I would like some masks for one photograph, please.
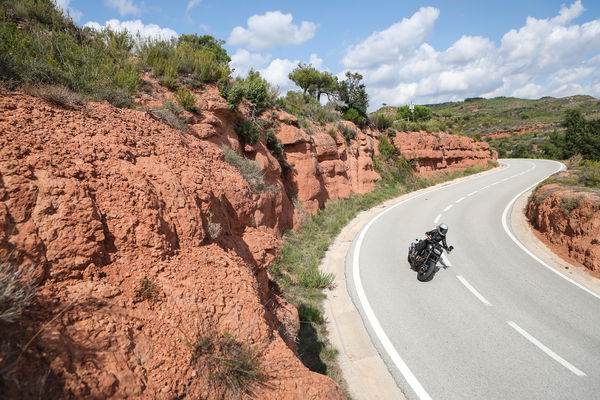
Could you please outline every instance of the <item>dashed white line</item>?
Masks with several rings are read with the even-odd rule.
[[[477,190],[475,191],[474,191],[468,194],[467,196],[471,196],[477,193],[479,191]]]
[[[509,179],[510,178],[505,178],[500,181],[503,182]]]
[[[461,198],[455,201],[455,203],[458,203],[465,199],[465,197],[461,197]]]
[[[483,187],[479,190],[483,190],[488,188],[491,186],[488,185],[488,186]]]
[[[492,306],[492,304],[483,296],[471,285],[469,283],[465,278],[459,275],[457,275],[458,280],[470,291],[484,304],[487,306]]]
[[[586,376],[585,373],[574,366],[554,352],[523,329],[514,322],[512,321],[507,321],[508,325],[509,325],[528,340],[535,345],[552,358],[568,369],[573,373],[578,376]]]
[[[442,258],[445,265],[452,267],[452,264],[445,254],[442,254]]]
[[[436,225],[439,221],[442,215],[443,214],[438,214],[434,221],[435,224],[436,222]]]
[[[444,212],[445,212],[452,208],[453,206],[453,204],[450,204],[450,205],[446,207],[443,211]]]

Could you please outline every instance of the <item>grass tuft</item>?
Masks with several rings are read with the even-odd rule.
[[[263,371],[259,360],[257,350],[238,340],[228,331],[220,334],[214,333],[207,335],[198,335],[192,346],[193,350],[190,362],[192,366],[200,372],[206,374],[211,387],[225,399],[240,399],[252,396],[256,385],[266,382],[268,377]]]

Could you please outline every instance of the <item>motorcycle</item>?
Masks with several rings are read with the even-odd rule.
[[[416,250],[419,240],[415,238],[415,242],[411,243],[409,247],[408,257],[408,261],[412,269],[417,271],[417,279],[422,282],[430,280],[433,276],[436,270],[436,266],[443,253],[443,248],[440,243],[425,239],[427,243],[425,248],[419,253]],[[449,246],[450,252],[453,248],[453,246]]]

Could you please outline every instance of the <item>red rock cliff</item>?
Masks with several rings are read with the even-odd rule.
[[[98,102],[65,110],[19,92],[3,93],[0,97],[0,258],[22,263],[36,263],[36,279],[40,286],[37,302],[22,323],[24,339],[37,335],[13,375],[22,385],[11,386],[8,397],[31,396],[44,379],[43,391],[53,398],[134,398],[169,399],[179,396],[214,399],[233,394],[211,384],[215,375],[198,363],[205,338],[231,335],[240,346],[252,349],[256,361],[267,380],[251,385],[247,392],[260,399],[339,399],[344,395],[330,378],[308,371],[295,355],[295,339],[299,326],[297,311],[281,297],[269,280],[266,268],[277,254],[280,234],[295,225],[303,212],[314,213],[329,199],[370,191],[380,176],[373,170],[373,155],[377,150],[376,131],[359,132],[357,139],[347,143],[338,133],[334,138],[319,126],[311,136],[299,128],[293,116],[273,112],[269,118],[279,123],[276,134],[283,144],[287,162],[293,165],[292,173],[285,174],[262,140],[254,146],[242,146],[233,128],[242,115],[231,112],[213,87],[200,94],[187,132],[172,129],[146,112],[118,109]],[[482,163],[493,156],[482,144],[468,144],[465,138],[419,133],[398,135],[396,140],[405,155],[412,151],[422,162],[422,171]],[[254,193],[236,168],[224,161],[223,145],[259,163],[271,190]],[[147,105],[173,95],[161,88],[154,88],[155,93],[140,96],[138,104]],[[21,330],[0,326],[4,338]]]
[[[547,245],[558,254],[585,267],[594,274],[600,277],[600,197],[592,192],[575,192],[571,189],[555,184],[548,184],[537,189],[531,197],[527,206],[526,215]]]

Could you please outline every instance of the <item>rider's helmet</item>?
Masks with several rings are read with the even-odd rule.
[[[443,236],[445,236],[448,230],[448,226],[444,223],[442,223],[437,226],[437,231]]]

